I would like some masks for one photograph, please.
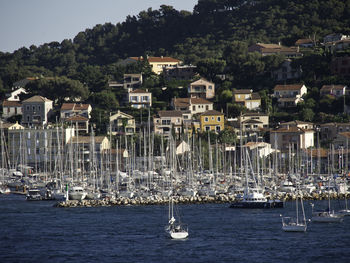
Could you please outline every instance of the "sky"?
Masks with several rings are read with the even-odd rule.
[[[157,10],[162,5],[169,5],[178,10],[183,10],[192,11],[198,0],[0,0],[0,52],[12,52],[22,47],[29,48],[32,44],[37,46],[54,41],[62,42],[65,39],[73,39],[80,32],[88,28],[92,28],[98,24],[110,23],[114,24],[125,21],[127,15],[137,15],[140,11],[147,10],[150,6],[153,10]]]

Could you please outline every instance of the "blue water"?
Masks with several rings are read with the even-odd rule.
[[[167,206],[139,206],[80,208],[55,208],[50,201],[31,202],[25,201],[23,196],[9,195],[1,195],[0,200],[0,262],[350,262],[350,217],[345,219],[343,223],[327,224],[310,223],[306,233],[286,233],[281,230],[280,213],[293,215],[294,203],[287,203],[287,207],[283,209],[259,210],[249,210],[231,209],[226,205],[217,204],[195,205],[180,205],[183,221],[189,225],[189,239],[180,241],[169,239],[164,230],[167,220]],[[327,206],[327,202],[318,201],[315,206],[321,208]],[[310,205],[305,203],[308,217],[310,217]]]

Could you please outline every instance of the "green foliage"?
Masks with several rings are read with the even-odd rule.
[[[224,144],[233,145],[237,141],[237,137],[236,133],[232,130],[225,128],[224,130],[219,133],[218,139],[220,143]]]

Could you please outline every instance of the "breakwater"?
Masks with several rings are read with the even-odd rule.
[[[131,198],[119,197],[111,199],[85,200],[77,201],[79,200],[71,200],[58,202],[53,206],[62,208],[79,207],[87,207],[110,206],[114,206],[137,205],[141,206],[144,205],[164,205],[169,203],[169,197],[151,196],[146,198],[142,197]],[[174,203],[179,204],[203,204],[210,203],[223,204],[227,203],[228,204],[237,201],[239,201],[232,195],[221,194],[216,196],[190,196],[192,197],[174,196],[173,199]],[[324,200],[329,198],[328,193],[313,193],[311,194],[303,195],[303,200]],[[279,194],[274,196],[270,196],[270,200],[277,200],[288,201],[297,199],[295,194],[288,193],[286,194]],[[345,195],[343,194],[331,193],[330,196],[331,199],[344,199]],[[346,198],[350,197],[348,194]]]

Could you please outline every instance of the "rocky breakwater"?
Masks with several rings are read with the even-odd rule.
[[[62,201],[55,204],[54,206],[63,208],[78,207],[86,207],[109,206],[137,205],[163,205],[168,204],[170,198],[166,197],[153,196],[145,198],[140,197],[129,199],[131,198],[120,197],[113,199],[87,200],[83,200],[79,201],[75,200]],[[234,196],[221,194],[214,197],[208,196],[195,196],[189,197],[177,196],[173,197],[174,203],[179,204],[194,204],[217,203],[229,203],[235,201]]]

